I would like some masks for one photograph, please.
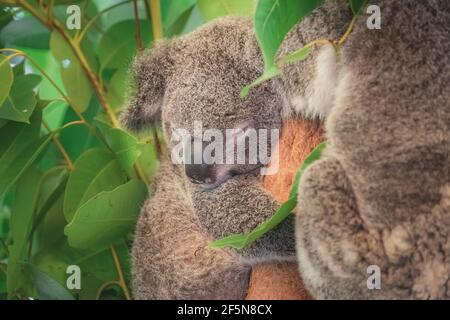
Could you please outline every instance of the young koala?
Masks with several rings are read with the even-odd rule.
[[[304,173],[298,191],[299,203],[296,227],[297,248],[300,271],[308,289],[317,298],[437,299],[450,298],[450,95],[450,2],[446,0],[397,0],[369,1],[381,9],[381,29],[368,29],[366,23],[367,15],[361,16],[337,56],[331,47],[317,48],[311,58],[286,68],[279,86],[286,92],[284,99],[292,108],[312,118],[325,118],[328,142],[325,154]],[[316,38],[336,39],[350,23],[351,14],[346,1],[329,1],[290,32],[282,50],[289,53]]]
[[[260,169],[264,163],[248,164],[175,164],[170,152],[180,146],[176,136],[177,129],[184,129],[191,137],[185,144],[206,143],[195,133],[195,123],[200,121],[204,129],[214,129],[224,134],[227,129],[237,129],[231,141],[233,145],[240,139],[245,139],[244,131],[248,128],[272,130],[281,128],[281,97],[270,82],[254,89],[245,100],[240,97],[240,91],[246,84],[250,83],[262,72],[263,64],[250,20],[239,18],[228,18],[218,20],[202,27],[187,36],[159,43],[150,51],[137,58],[134,65],[135,94],[121,118],[124,125],[134,131],[160,120],[169,150],[162,155],[160,171],[153,184],[150,198],[143,208],[137,226],[132,254],[134,295],[138,299],[241,299],[245,297],[251,266],[260,257],[295,261],[295,239],[293,218],[288,219],[277,228],[243,251],[208,249],[207,244],[212,240],[235,233],[248,232],[273,214],[279,206],[261,185]],[[266,146],[269,151],[272,145],[270,141]],[[184,154],[188,159],[194,154]]]

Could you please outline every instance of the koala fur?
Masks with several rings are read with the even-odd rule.
[[[173,164],[168,153],[161,160],[161,170],[155,180],[151,196],[142,210],[137,227],[133,248],[133,285],[135,298],[210,299],[242,299],[248,286],[250,267],[261,258],[295,261],[295,237],[293,216],[243,251],[205,249],[208,242],[227,235],[249,231],[274,213],[279,205],[262,186],[258,171],[262,164],[242,166],[222,169],[235,172],[229,175],[214,188],[208,188],[192,182],[186,174],[187,167],[179,164]],[[250,20],[239,18],[218,19],[186,36],[157,44],[151,51],[138,57],[134,64],[135,94],[122,116],[123,125],[133,130],[138,130],[156,121],[160,121],[170,150],[175,147],[171,138],[175,129],[183,128],[195,136],[193,121],[202,121],[204,129],[211,128],[222,130],[238,127],[243,123],[250,123],[257,129],[280,129],[282,122],[282,99],[271,82],[258,87],[245,99],[240,98],[239,93],[243,86],[251,82],[262,72],[263,62],[253,32]]]
[[[136,229],[132,254],[133,280],[132,286],[135,299],[242,299],[246,296],[250,272],[250,267],[240,261],[235,253],[227,250],[212,250],[206,249],[207,244],[213,239],[204,233],[199,226],[198,219],[186,194],[186,187],[183,182],[183,173],[176,168],[165,155],[161,162],[160,170],[155,178],[150,191],[150,197],[142,209]]]
[[[305,172],[300,183],[298,213],[296,223],[297,248],[300,272],[309,291],[317,298],[350,299],[435,299],[450,298],[450,95],[450,2],[446,0],[398,1],[379,0],[369,2],[381,7],[381,30],[369,30],[366,25],[367,14],[360,17],[349,37],[342,47],[338,56],[330,54],[331,46],[317,48],[307,60],[286,67],[280,85],[284,92],[285,109],[291,109],[313,118],[325,118],[328,143],[324,155]],[[350,22],[351,14],[346,1],[330,1],[294,28],[283,45],[282,52],[289,52],[316,38],[338,39]],[[381,289],[368,290],[368,266],[379,266],[381,274]],[[334,76],[325,76],[332,69]]]

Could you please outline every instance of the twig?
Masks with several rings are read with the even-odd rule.
[[[143,49],[143,45],[141,36],[140,23],[139,18],[138,5],[137,0],[133,0],[135,27],[135,36],[136,46],[139,52],[141,52]]]
[[[112,255],[117,272],[119,276],[119,284],[123,290],[124,292],[125,297],[127,300],[131,300],[132,298],[126,283],[123,271],[115,248],[113,244],[110,247]]]
[[[161,14],[160,1],[158,0],[147,0],[147,10],[149,10],[149,17],[151,20],[154,40],[159,40],[163,38],[163,30]]]
[[[63,157],[67,165],[67,167],[69,171],[73,171],[74,170],[74,166],[73,163],[64,147],[60,141],[57,135],[53,135],[52,139],[55,145],[58,149]],[[43,120],[42,119],[42,123],[43,125],[49,133],[52,132],[50,128],[47,123]]]

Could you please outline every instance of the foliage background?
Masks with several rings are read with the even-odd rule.
[[[154,39],[183,34],[216,17],[232,13],[250,16],[254,5],[252,0],[226,1],[192,0],[133,1],[113,0],[43,0],[39,1],[0,1],[0,81],[0,299],[47,299],[130,299],[129,279],[130,275],[129,256],[131,233],[141,205],[147,196],[146,184],[150,182],[159,164],[154,132],[146,132],[136,138],[120,128],[117,118],[126,98],[129,85],[128,66],[134,55],[144,47],[150,47]],[[79,265],[82,274],[81,290],[66,290],[66,268],[70,265]],[[82,20],[80,31],[66,29],[67,7],[76,3],[81,8]]]
[[[169,38],[187,33],[215,18],[226,15],[253,16],[256,34],[265,62],[265,73],[242,91],[246,95],[251,87],[278,74],[282,64],[307,58],[310,46],[322,43],[331,43],[337,47],[341,42],[327,39],[308,44],[285,59],[275,60],[276,52],[287,32],[302,18],[321,4],[322,0],[0,0],[0,299],[133,299],[129,288],[130,272],[129,252],[132,240],[132,232],[141,206],[148,195],[147,188],[158,167],[158,155],[164,144],[159,140],[158,127],[136,137],[122,130],[118,121],[118,115],[126,102],[130,80],[128,67],[134,56],[162,37]],[[66,29],[67,8],[74,3],[81,8],[81,30]],[[81,289],[67,289],[67,268],[72,264],[81,268]],[[290,211],[297,201],[293,198],[276,212],[272,220],[265,224],[265,232],[280,222]],[[249,235],[238,235],[221,242],[221,246],[243,246],[249,243]],[[365,0],[348,0],[355,14]]]

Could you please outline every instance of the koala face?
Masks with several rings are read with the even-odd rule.
[[[264,154],[270,157],[273,142],[271,134],[281,126],[281,101],[277,92],[270,82],[253,89],[247,98],[240,98],[240,90],[255,79],[262,73],[263,64],[250,21],[242,18],[224,18],[211,23],[184,37],[159,44],[149,53],[137,59],[135,65],[136,94],[122,120],[130,127],[135,128],[160,119],[170,151],[183,146],[184,159],[198,161],[185,161],[185,172],[192,182],[209,187],[216,187],[234,175],[250,172],[264,165],[257,153]],[[238,152],[238,145],[243,146],[241,156]],[[251,147],[256,143],[256,149]]]

